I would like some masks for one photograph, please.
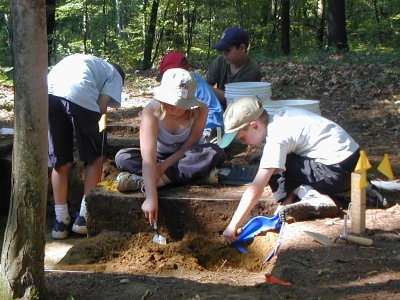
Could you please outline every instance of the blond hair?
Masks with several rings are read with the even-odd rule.
[[[157,100],[155,100],[154,116],[162,120],[165,118],[167,112],[163,103]],[[187,117],[188,120],[193,119],[194,119],[198,116],[199,112],[198,108],[194,108],[186,111]]]
[[[261,123],[265,124],[267,127],[269,120],[269,116],[268,112],[264,109],[263,113],[258,117],[258,119],[260,122]]]

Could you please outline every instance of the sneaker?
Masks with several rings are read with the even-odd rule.
[[[218,171],[220,171],[216,168],[212,168],[214,169],[211,169],[205,181],[207,182],[205,183],[212,185],[214,184],[218,184]]]
[[[78,215],[72,227],[72,231],[76,233],[86,235],[87,233],[86,219],[82,216]]]
[[[117,190],[121,192],[125,192],[137,190],[142,188],[143,182],[142,177],[137,175],[128,173],[129,172],[122,172],[117,176],[116,183]]]
[[[306,192],[299,202],[287,205],[283,208],[279,212],[281,219],[287,222],[288,220],[293,219],[296,221],[302,221],[307,220],[313,217],[316,218],[337,217],[339,214],[339,209],[331,198],[318,192],[310,187],[305,190]],[[299,197],[301,194],[299,191]]]
[[[56,219],[55,219],[52,232],[52,238],[55,239],[64,239],[68,237],[69,233],[69,223],[67,224],[60,222]]]
[[[389,205],[385,197],[381,194],[376,186],[372,184],[370,184],[366,189],[366,203],[368,207],[375,208],[387,208]]]

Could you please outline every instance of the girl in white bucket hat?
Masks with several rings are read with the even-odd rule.
[[[122,192],[134,191],[144,187],[146,198],[142,206],[145,217],[149,219],[151,226],[158,218],[158,195],[157,188],[170,184],[186,184],[194,180],[207,177],[210,171],[216,167],[221,167],[225,159],[225,152],[217,144],[199,144],[206,123],[208,112],[207,105],[195,97],[196,87],[196,81],[188,71],[180,68],[171,68],[164,73],[160,86],[154,89],[154,99],[143,109],[140,127],[140,148],[129,148],[120,150],[116,155],[115,160],[117,167],[123,172],[119,174],[116,181],[117,189]]]

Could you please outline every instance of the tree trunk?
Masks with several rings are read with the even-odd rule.
[[[47,30],[48,52],[48,65],[51,65],[52,58],[53,58],[55,42],[54,34],[56,29],[55,13],[57,4],[55,0],[46,0],[46,18]]]
[[[149,25],[145,41],[144,53],[143,62],[143,69],[146,70],[151,68],[151,56],[155,34],[156,25],[157,17],[157,13],[159,5],[159,0],[153,0],[152,8],[151,12]]]
[[[156,42],[156,46],[155,46],[153,58],[151,64],[154,64],[154,62],[158,55],[159,50],[159,46],[163,38],[165,29],[165,25],[163,25],[159,31],[159,33]],[[164,12],[163,19],[162,23],[164,24],[167,22],[163,22],[167,19],[167,13],[169,10],[169,8],[171,1],[172,0],[168,0],[167,4],[166,4]]]
[[[289,36],[290,30],[290,15],[289,17],[290,11],[290,0],[282,0],[281,3],[281,49],[283,54],[285,55],[289,55],[290,53],[290,34]]]
[[[191,49],[193,42],[194,28],[196,24],[197,8],[196,6],[189,14],[187,28],[187,37],[188,35],[187,43],[186,54],[189,58]]]
[[[316,34],[317,40],[318,49],[321,50],[325,49],[324,48],[324,43],[325,23],[325,0],[318,0],[318,10],[317,15],[318,13],[317,20],[317,30]]]
[[[89,30],[89,19],[88,6],[88,2],[89,1],[85,0],[84,5],[84,9],[83,24],[83,28],[84,34],[83,38],[84,52],[86,55],[88,52],[87,45]]]
[[[349,49],[348,45],[346,27],[345,4],[345,0],[328,0],[328,48],[330,49],[335,48],[340,51],[348,51]]]
[[[1,282],[7,293],[14,298],[35,299],[46,299],[47,295],[44,277],[44,254],[45,238],[44,234],[46,210],[48,173],[47,162],[48,97],[47,92],[47,48],[45,0],[11,0],[11,11],[13,27],[14,78],[15,97],[14,144],[13,152],[12,191],[11,202],[3,246],[1,261],[2,269],[0,274]]]

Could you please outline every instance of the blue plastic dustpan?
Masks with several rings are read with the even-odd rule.
[[[275,229],[279,231],[281,227],[281,220],[278,214],[272,217],[260,216],[256,216],[251,219],[243,226],[243,230],[236,241],[231,244],[236,247],[240,252],[245,253],[249,252],[245,248],[246,243],[255,238],[259,234],[266,231],[271,229]]]

